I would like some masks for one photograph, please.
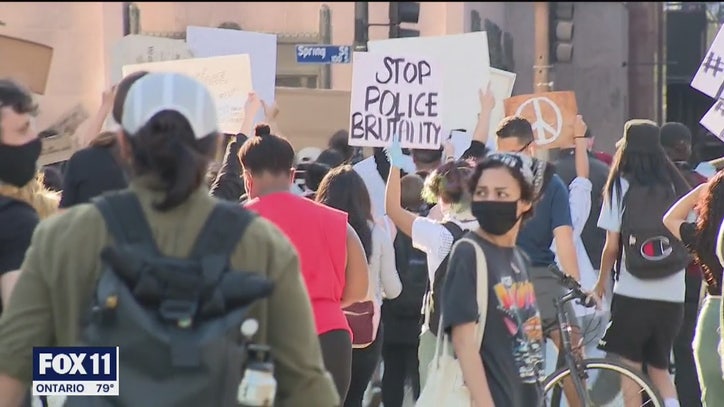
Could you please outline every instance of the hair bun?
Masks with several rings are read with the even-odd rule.
[[[269,125],[265,124],[257,124],[255,128],[255,135],[256,137],[260,137],[269,136],[271,133],[271,129]]]

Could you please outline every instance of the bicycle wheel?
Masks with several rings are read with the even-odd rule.
[[[642,401],[635,405],[649,407],[663,407],[663,403],[655,388],[648,379],[619,362],[607,359],[587,359],[582,362],[586,380],[587,390],[593,405],[584,407],[625,407],[626,405],[620,386],[621,378],[625,377],[635,382],[641,389],[640,396]],[[546,406],[555,407],[563,407],[568,405],[563,394],[563,381],[572,374],[568,368],[563,368],[548,376],[544,381],[543,388]],[[591,379],[594,375],[595,379]]]

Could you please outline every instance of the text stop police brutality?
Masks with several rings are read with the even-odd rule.
[[[433,71],[429,62],[425,60],[409,61],[404,58],[387,56],[382,59],[382,68],[374,73],[374,80],[364,88],[364,103],[352,108],[350,138],[352,142],[357,139],[369,140],[374,139],[384,142],[390,141],[393,135],[399,135],[404,144],[435,147],[439,146],[442,128],[440,121],[440,100],[438,86],[432,81]],[[355,69],[361,68],[355,65]]]

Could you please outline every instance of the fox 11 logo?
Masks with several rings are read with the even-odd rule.
[[[32,396],[118,396],[119,392],[118,372],[119,360],[118,356],[119,347],[33,347],[33,373]]]

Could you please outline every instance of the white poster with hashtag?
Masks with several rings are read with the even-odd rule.
[[[692,87],[711,97],[717,99],[722,96],[722,92],[724,89],[724,26],[722,26],[716,36],[712,44],[691,83]]]
[[[724,141],[724,99],[718,99],[700,121],[699,123],[712,133]]]

